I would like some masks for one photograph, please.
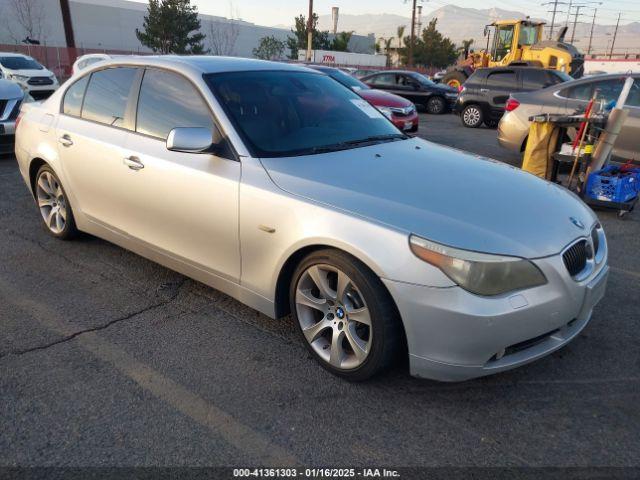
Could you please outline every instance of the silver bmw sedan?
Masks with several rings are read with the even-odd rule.
[[[220,290],[273,318],[291,314],[310,353],[326,370],[350,380],[365,380],[408,353],[412,375],[444,381],[458,381],[503,371],[538,359],[570,342],[589,322],[595,304],[603,297],[608,273],[606,236],[592,211],[570,192],[509,166],[410,137],[397,130],[387,118],[353,92],[324,74],[294,65],[221,57],[126,57],[100,63],[81,71],[41,105],[33,105],[21,113],[17,126],[16,157],[48,233],[64,241],[82,231],[101,237]]]

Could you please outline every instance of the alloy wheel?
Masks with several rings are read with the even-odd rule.
[[[435,97],[430,99],[427,104],[427,109],[428,113],[433,114],[439,114],[443,112],[445,107],[444,105],[444,101],[440,98],[439,97]]]
[[[333,367],[342,370],[355,369],[364,363],[370,351],[373,333],[370,311],[356,284],[342,271],[332,265],[318,264],[311,266],[303,272],[298,281],[295,292],[295,306],[298,320],[306,340],[318,356]]]
[[[42,171],[37,179],[36,186],[36,194],[38,206],[43,219],[48,229],[55,234],[60,234],[64,231],[67,221],[67,202],[64,193],[60,184],[56,177],[48,171]]]
[[[481,112],[478,107],[474,106],[469,106],[464,110],[463,115],[463,120],[466,126],[475,127],[479,125],[482,121],[482,116]]]

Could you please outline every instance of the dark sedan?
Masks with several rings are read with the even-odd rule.
[[[384,90],[403,97],[417,105],[421,105],[426,109],[427,113],[434,114],[441,114],[451,110],[456,101],[458,92],[455,88],[440,84],[436,84],[424,76],[419,73],[411,71],[383,71],[363,77],[361,80],[372,88]]]

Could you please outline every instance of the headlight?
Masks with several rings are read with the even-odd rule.
[[[410,240],[410,246],[413,253],[419,258],[437,267],[459,286],[472,293],[485,296],[497,295],[516,290],[544,285],[547,281],[543,273],[531,262],[522,258],[481,253],[453,248],[411,235]]]
[[[14,74],[10,74],[8,77],[13,80],[24,82],[28,81],[30,77],[27,76]]]
[[[393,118],[392,117],[392,110],[388,107],[377,107],[377,108],[383,115],[389,119]]]
[[[446,93],[445,95],[450,98],[457,98],[458,94],[459,93],[448,92],[450,93]]]

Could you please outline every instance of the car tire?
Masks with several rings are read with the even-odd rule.
[[[78,233],[72,210],[66,193],[59,179],[51,167],[47,165],[43,165],[38,171],[35,178],[34,187],[34,194],[36,203],[41,215],[43,225],[49,234],[59,239],[66,240],[74,238]]]
[[[493,119],[488,119],[484,121],[485,126],[488,128],[494,129],[497,128],[498,124],[499,124],[499,120]]]
[[[331,248],[311,253],[300,262],[293,275],[290,287],[290,307],[294,321],[309,352],[325,369],[338,376],[351,381],[367,380],[390,366],[397,357],[404,343],[404,336],[399,315],[393,300],[381,281],[366,265],[346,253]]]
[[[475,104],[471,104],[466,106],[465,106],[461,113],[461,119],[464,126],[470,128],[477,128],[481,126],[484,120],[484,115],[482,109],[479,105]]]
[[[439,114],[443,114],[446,110],[446,102],[442,97],[438,96],[433,96],[428,99],[426,105],[426,109],[427,113],[432,114],[438,115]]]

